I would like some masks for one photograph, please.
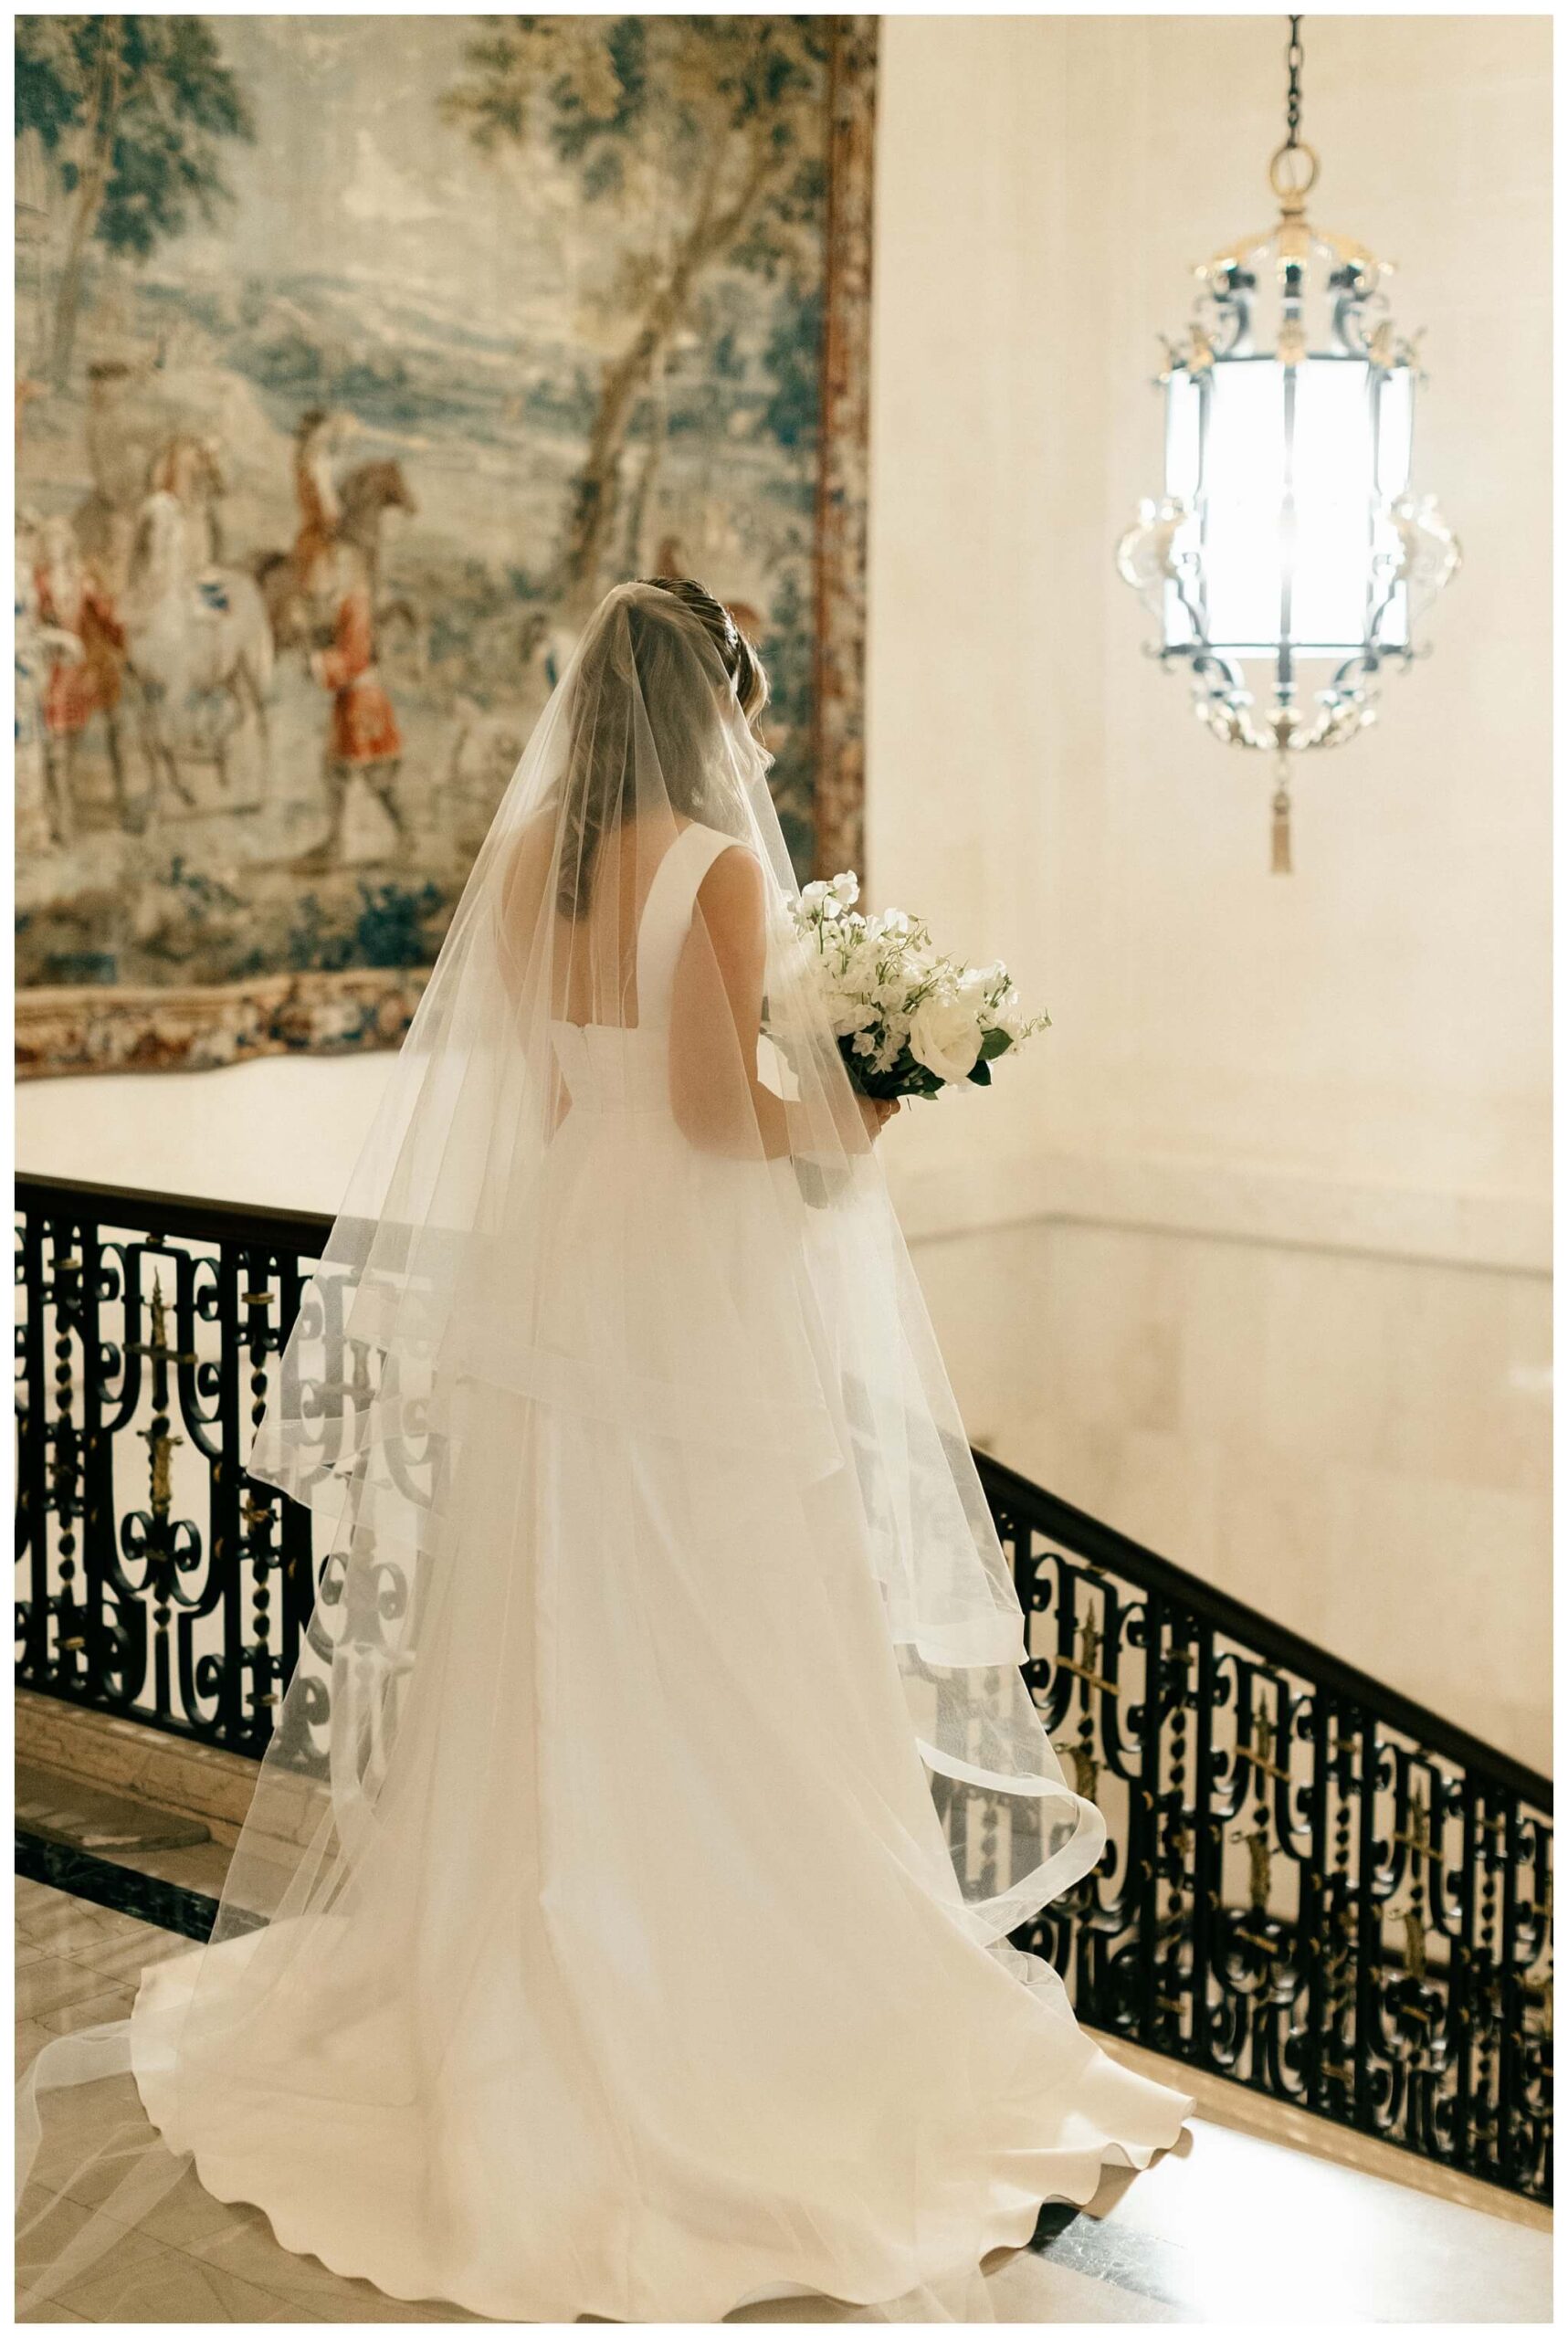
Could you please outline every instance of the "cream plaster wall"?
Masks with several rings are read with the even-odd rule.
[[[1270,215],[1262,170],[1280,132],[1280,23],[1274,17],[889,18],[884,21],[874,424],[869,843],[872,892],[927,911],[955,940],[1006,954],[1056,1027],[989,1094],[908,1117],[886,1143],[970,1430],[1041,1480],[1529,1759],[1550,1762],[1549,854],[1550,850],[1550,26],[1543,18],[1353,16],[1309,19],[1305,127],[1324,158],[1319,214],[1397,259],[1395,314],[1427,328],[1416,466],[1462,533],[1468,566],[1428,625],[1432,660],[1388,685],[1383,725],[1300,776],[1294,878],[1268,874],[1266,775],[1198,730],[1181,683],[1139,655],[1148,623],[1111,566],[1115,537],[1160,474],[1159,332],[1185,321],[1192,262]]]
[[[1428,328],[1417,461],[1465,539],[1467,569],[1430,623],[1432,661],[1388,687],[1384,727],[1302,776],[1295,878],[1268,877],[1263,775],[1198,732],[1180,685],[1142,658],[1145,618],[1110,566],[1115,534],[1158,477],[1157,331],[1184,321],[1190,262],[1269,214],[1261,174],[1279,125],[1279,23],[1275,17],[885,17],[880,94],[869,646],[869,869],[872,892],[925,911],[955,943],[1006,956],[1056,1026],[995,1087],[903,1116],[886,1156],[973,1433],[1064,1492],[1526,1755],[1545,1760],[1548,1347],[1549,26],[1543,18],[1363,16],[1309,20],[1307,131],[1324,156],[1321,215],[1400,259],[1395,313]],[[18,1095],[18,1156],[27,1168],[328,1209],[337,1202],[389,1066],[372,1058],[269,1061],[224,1074],[31,1084]]]
[[[932,1113],[900,1138],[914,1222],[933,1227],[1047,1208],[1536,1267],[1547,1262],[1549,723],[1550,26],[1544,18],[1354,16],[1310,23],[1306,129],[1324,157],[1320,214],[1397,258],[1396,314],[1427,328],[1417,468],[1462,532],[1468,567],[1431,619],[1432,661],[1389,684],[1383,726],[1302,774],[1294,879],[1268,877],[1265,774],[1199,731],[1180,682],[1140,656],[1148,624],[1110,564],[1115,535],[1159,478],[1158,331],[1184,323],[1193,261],[1270,214],[1263,167],[1280,130],[1280,27],[1274,17],[889,17],[884,24],[875,358],[869,852],[875,890],[918,904],[982,952],[1001,948],[1050,1003],[1057,1028],[984,1113],[986,1176],[973,1175],[974,1111]]]
[[[1037,1480],[1542,1770],[1552,1769],[1551,1286],[1541,1275],[1098,1223],[1039,1220],[918,1243],[916,1260],[970,1435]]]

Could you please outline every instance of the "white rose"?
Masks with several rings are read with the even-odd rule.
[[[979,1055],[982,1037],[979,1022],[972,1007],[954,997],[933,994],[921,1002],[911,1017],[909,1037],[910,1050],[921,1064],[948,1083],[966,1080]]]

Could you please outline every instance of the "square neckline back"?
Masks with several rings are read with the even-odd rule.
[[[725,849],[742,848],[742,840],[691,819],[679,827],[655,869],[637,917],[634,961],[637,1016],[635,1022],[579,1021],[566,1016],[552,1016],[550,1029],[581,1036],[602,1031],[622,1038],[668,1028],[675,966],[695,909],[697,893],[712,866]],[[671,890],[669,878],[684,858],[695,863],[689,891]],[[663,990],[663,1014],[648,1016],[649,973],[660,978],[651,987]],[[650,963],[650,932],[663,946],[664,965]],[[700,838],[705,848],[699,854],[690,849],[689,839]],[[662,925],[652,918],[657,904]]]

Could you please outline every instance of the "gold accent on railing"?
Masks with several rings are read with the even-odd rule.
[[[1053,1750],[1072,1763],[1074,1792],[1081,1798],[1092,1802],[1096,1799],[1100,1769],[1100,1765],[1089,1747],[1078,1740],[1053,1741]]]
[[[1394,1842],[1411,1850],[1415,1857],[1429,1862],[1438,1861],[1439,1853],[1433,1844],[1428,1805],[1418,1788],[1413,1791],[1411,1798],[1411,1824],[1409,1831],[1396,1831],[1392,1838]]]
[[[1408,1976],[1417,1981],[1425,1980],[1427,1967],[1426,1919],[1420,1909],[1413,1905],[1397,1912],[1405,1933],[1404,1968]]]
[[[149,1341],[128,1343],[128,1352],[178,1364],[194,1364],[199,1360],[195,1353],[173,1351],[167,1344],[167,1305],[161,1290],[161,1277],[155,1273],[151,1306],[152,1323]]]
[[[1100,1629],[1095,1620],[1092,1617],[1086,1618],[1079,1631],[1079,1643],[1081,1652],[1080,1659],[1075,1661],[1071,1657],[1058,1654],[1055,1660],[1058,1666],[1083,1680],[1088,1685],[1113,1697],[1120,1697],[1120,1685],[1100,1675],[1097,1668],[1100,1644]]]
[[[1251,1764],[1255,1769],[1282,1783],[1289,1783],[1289,1773],[1277,1765],[1272,1759],[1274,1749],[1274,1729],[1267,1716],[1259,1714],[1255,1724],[1253,1739],[1237,1746],[1236,1758],[1238,1768],[1244,1763]]]
[[[149,1444],[150,1479],[150,1499],[153,1514],[161,1522],[167,1520],[172,1505],[172,1453],[174,1447],[184,1444],[184,1439],[153,1428],[135,1432]]]
[[[1249,1873],[1248,1891],[1250,1907],[1255,1913],[1267,1911],[1271,1884],[1271,1855],[1268,1833],[1262,1826],[1247,1832],[1235,1830],[1228,1838],[1233,1842],[1244,1843],[1247,1847]]]

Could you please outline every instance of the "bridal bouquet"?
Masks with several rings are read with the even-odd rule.
[[[853,871],[807,885],[791,905],[795,924],[853,1084],[873,1101],[934,1097],[952,1084],[990,1084],[992,1063],[1050,1022],[1047,1014],[1026,1017],[1005,966],[999,962],[977,969],[934,950],[926,923],[895,909],[867,916],[855,908],[860,888]]]

